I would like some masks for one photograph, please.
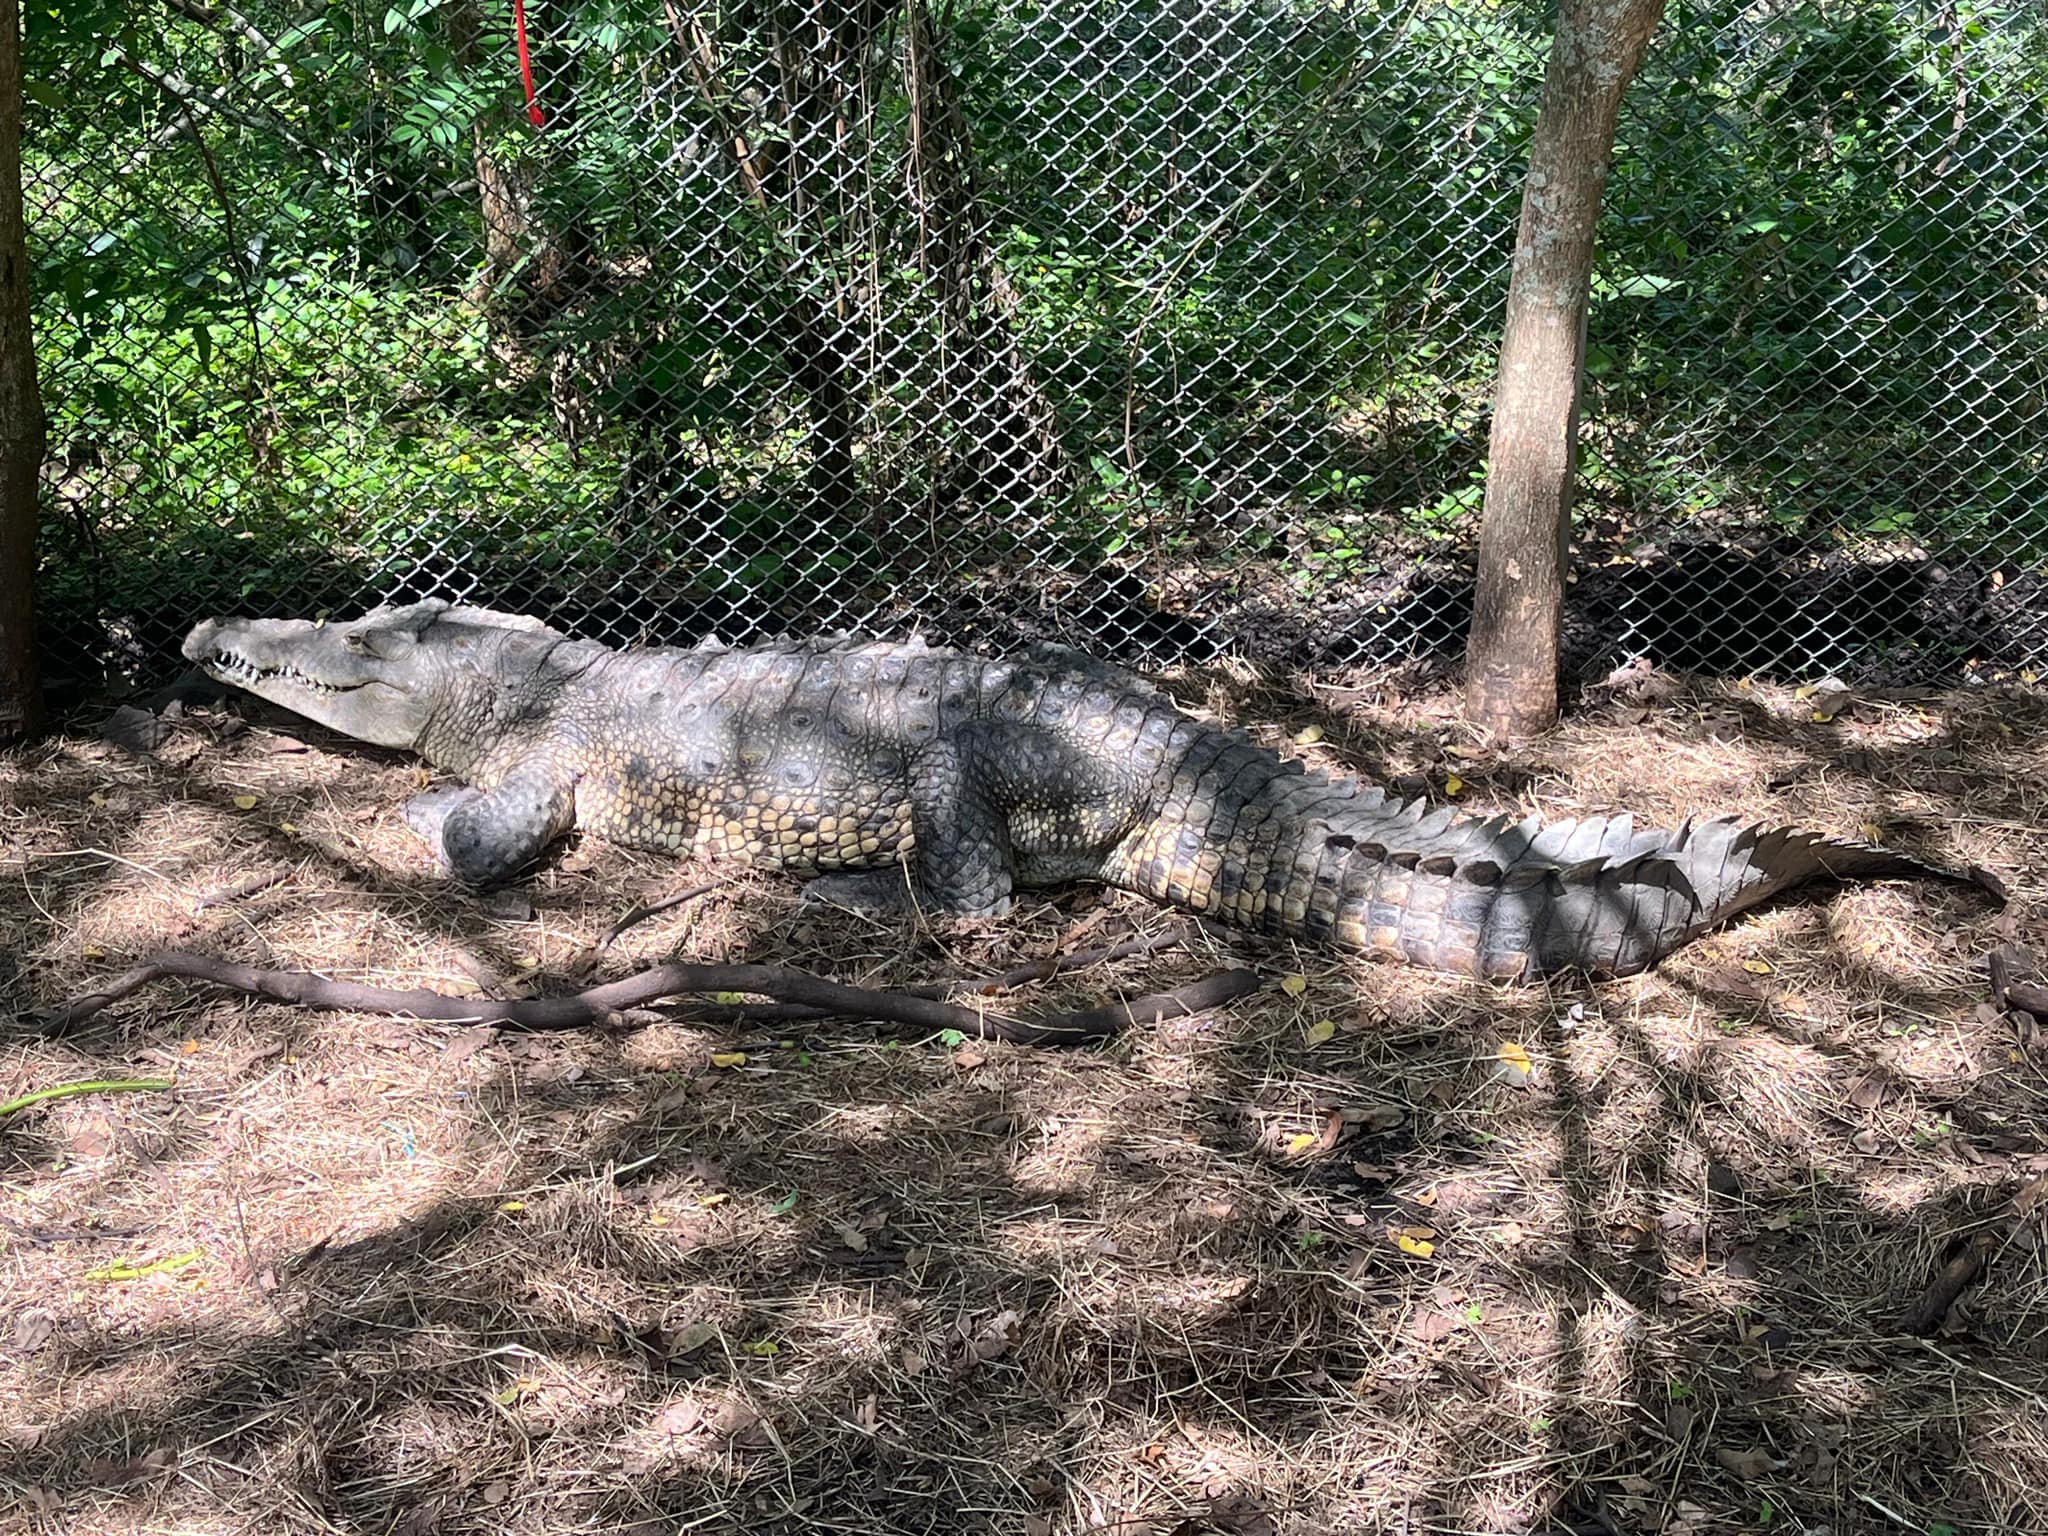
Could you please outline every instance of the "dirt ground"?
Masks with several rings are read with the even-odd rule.
[[[1886,840],[2005,879],[2010,906],[1929,884],[1819,892],[1735,924],[1633,982],[1502,990],[1230,936],[1028,987],[1006,1007],[1082,1006],[1253,963],[1270,984],[1231,1007],[1069,1052],[958,1042],[856,1022],[765,1026],[678,1014],[544,1036],[304,1010],[164,982],[53,1039],[35,1017],[164,945],[386,985],[564,991],[607,924],[705,871],[581,843],[527,884],[533,910],[444,888],[394,814],[422,775],[276,714],[193,712],[149,755],[76,731],[0,762],[0,1097],[92,1078],[170,1080],[172,1088],[58,1099],[0,1123],[0,1531],[205,1533],[796,1532],[1305,1536],[1336,1532],[1961,1532],[2048,1530],[2048,1044],[1990,1004],[1984,957],[2005,942],[2048,956],[2048,705],[2030,691],[1856,699],[1638,678],[1527,751],[1475,752],[1429,684],[1380,674],[1259,681],[1216,669],[1172,684],[1187,703],[1260,726],[1273,744],[1478,807],[1630,810],[1659,821],[1732,811]],[[877,923],[797,906],[792,882],[747,877],[626,932],[597,965],[609,977],[663,958],[775,961],[874,986],[974,975],[1183,920],[1131,897],[1061,891],[1001,923]],[[1982,1276],[1924,1332],[1905,1325],[1946,1263],[1982,1261]]]

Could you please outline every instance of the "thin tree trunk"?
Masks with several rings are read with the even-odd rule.
[[[1663,11],[1664,0],[1563,0],[1534,133],[1507,305],[1491,436],[1473,621],[1468,649],[1467,714],[1478,724],[1500,737],[1525,736],[1550,726],[1557,718],[1560,634],[1577,432],[1577,411],[1594,241],[1621,99]]]
[[[31,318],[22,185],[21,142],[23,91],[19,0],[0,0],[0,741],[34,732],[41,724],[41,692],[34,643],[34,594],[40,469],[46,447],[45,420],[37,382]]]
[[[959,446],[947,477],[952,489],[972,497],[1022,503],[1056,488],[1067,477],[1056,408],[1037,383],[1016,331],[1014,295],[989,240],[989,222],[977,184],[978,166],[958,78],[945,60],[943,27],[921,0],[906,0],[903,70],[912,110],[907,179],[918,221],[918,263],[938,278],[944,293],[949,365],[943,385],[943,408],[958,430]]]

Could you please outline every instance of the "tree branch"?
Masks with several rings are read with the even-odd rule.
[[[148,958],[101,990],[69,1003],[44,1020],[47,1033],[63,1033],[144,987],[170,976],[198,980],[246,994],[315,1009],[354,1011],[535,1030],[574,1028],[607,1021],[613,1015],[680,992],[747,992],[841,1014],[1030,1045],[1079,1044],[1102,1039],[1128,1026],[1196,1013],[1252,991],[1261,983],[1255,972],[1241,969],[1217,973],[1186,988],[1033,1022],[924,998],[845,985],[789,968],[754,965],[668,964],[566,996],[529,999],[456,998],[424,989],[385,989],[296,971],[255,968],[207,956],[171,950]]]

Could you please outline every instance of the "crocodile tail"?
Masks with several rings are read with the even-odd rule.
[[[1704,930],[1780,892],[1820,879],[1909,877],[1967,881],[1972,878],[1878,846],[1723,818],[1668,829],[1637,829],[1629,815],[1554,823],[1472,815],[1309,773],[1266,752],[1255,764],[1234,746],[1188,775],[1121,852],[1111,876],[1120,884],[1261,931],[1362,951],[1446,972],[1509,980],[1574,970],[1597,976],[1625,975],[1647,968]]]

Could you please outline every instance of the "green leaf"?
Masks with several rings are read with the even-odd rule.
[[[949,1028],[940,1032],[939,1038],[941,1043],[948,1048],[958,1047],[964,1043],[966,1038],[961,1029]]]
[[[796,1207],[800,1199],[800,1192],[792,1188],[787,1194],[776,1201],[771,1206],[771,1212],[776,1215],[786,1215]]]

